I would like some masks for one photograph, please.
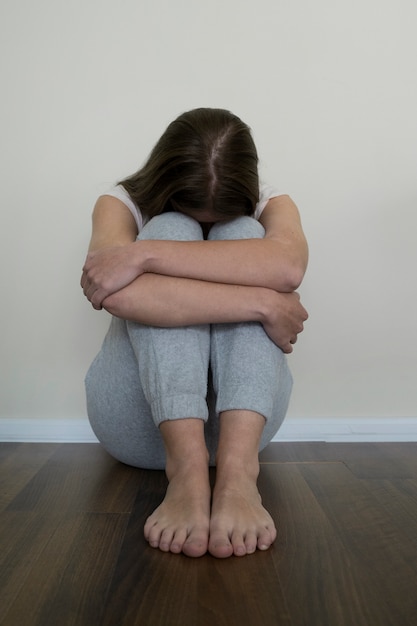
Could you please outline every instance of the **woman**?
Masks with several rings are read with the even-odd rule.
[[[88,415],[95,433],[107,450],[122,462],[147,469],[165,469],[169,483],[164,500],[145,523],[144,534],[151,547],[197,557],[209,552],[216,557],[241,556],[269,548],[277,536],[274,522],[262,505],[256,482],[259,471],[258,453],[272,438],[285,418],[292,382],[284,353],[290,353],[307,316],[296,292],[306,270],[308,251],[297,208],[289,197],[264,187],[259,188],[256,150],[249,128],[238,118],[226,110],[201,108],[184,113],[168,126],[143,167],[98,200],[94,209],[92,238],[81,281],[84,293],[95,309],[105,308],[113,317],[101,350],[86,376]],[[211,495],[208,466],[216,464],[216,482]]]

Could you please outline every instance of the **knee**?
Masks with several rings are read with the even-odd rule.
[[[254,218],[246,216],[242,216],[226,222],[218,222],[214,224],[209,233],[208,239],[213,240],[227,240],[240,239],[263,238],[265,234],[265,231],[262,225]]]
[[[153,239],[166,240],[191,241],[204,239],[201,227],[196,220],[188,216],[178,212],[168,212],[153,217],[142,229],[138,236],[138,240],[151,240]]]

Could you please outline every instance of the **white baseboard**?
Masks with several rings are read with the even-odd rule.
[[[287,418],[273,441],[314,441],[337,442],[417,442],[417,417],[395,418],[298,418]],[[87,443],[98,442],[87,419],[0,419],[0,442],[72,442]]]
[[[273,441],[314,441],[337,442],[417,442],[417,417],[379,418],[288,418],[283,424]]]
[[[5,442],[74,442],[85,443],[98,442],[94,434],[87,419],[49,419],[13,418],[11,419],[0,419],[0,441]]]

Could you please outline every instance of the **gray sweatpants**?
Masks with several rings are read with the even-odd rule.
[[[88,371],[86,378],[87,410],[91,425],[98,439],[111,455],[126,464],[149,469],[164,469],[166,453],[158,426],[162,421],[186,418],[201,418],[205,423],[205,436],[210,455],[210,464],[214,464],[219,431],[219,414],[225,410],[242,409],[255,411],[263,415],[266,420],[260,447],[264,448],[276,433],[284,419],[291,393],[292,379],[284,353],[268,338],[260,323],[216,324],[169,328],[150,327],[113,317],[101,349]],[[201,227],[195,220],[180,213],[166,213],[153,218],[142,230],[138,239],[203,240]],[[221,240],[260,238],[265,234],[260,222],[248,217],[241,217],[231,221],[214,224],[209,233],[209,239]]]

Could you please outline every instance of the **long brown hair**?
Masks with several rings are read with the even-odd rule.
[[[183,113],[169,125],[153,149],[144,166],[133,175],[120,182],[147,219],[164,212],[186,210],[195,213],[198,220],[198,210],[208,210],[220,217],[232,218],[241,215],[252,215],[259,197],[258,162],[257,152],[249,127],[236,116],[225,109],[200,108]]]

